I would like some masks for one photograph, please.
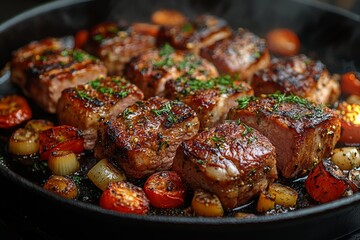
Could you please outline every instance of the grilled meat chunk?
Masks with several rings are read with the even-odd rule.
[[[22,71],[13,75],[12,81],[18,84],[22,89],[25,95],[33,99],[37,105],[47,112],[52,113],[56,113],[56,106],[62,90],[66,88],[75,86],[106,75],[107,71],[106,67],[99,60],[80,49],[63,49],[51,48],[40,52],[34,51],[34,54],[28,54],[22,55],[24,49],[21,49],[15,52],[12,61],[12,71]],[[29,48],[26,45],[24,48]],[[23,76],[20,78],[17,76]]]
[[[105,22],[96,25],[91,29],[89,41],[85,45],[84,49],[103,61],[108,70],[108,75],[122,75],[126,63],[133,57],[145,51],[156,47],[156,37],[145,33],[142,31],[136,31],[136,28],[124,26],[122,26],[113,22]]]
[[[209,45],[213,43],[218,40],[222,39],[230,35],[232,31],[225,20],[209,14],[204,14],[198,16],[194,19],[175,26],[161,26],[158,35],[157,43],[161,46],[165,43],[168,43],[177,49],[193,51],[192,52],[198,55],[201,48]]]
[[[219,74],[223,74],[238,75],[240,79],[250,82],[254,73],[259,70],[267,67],[270,63],[270,54],[266,46],[265,40],[245,29],[240,28],[229,36],[213,43],[211,45],[201,48],[200,52],[200,56],[204,57],[215,65],[219,72]]]
[[[122,168],[128,177],[138,179],[146,177],[157,171],[166,170],[171,169],[177,148],[182,141],[189,139],[197,133],[199,128],[199,122],[195,112],[181,101],[173,101],[157,96],[136,103],[128,107],[120,114],[116,117],[102,123],[99,129],[99,137],[94,149],[95,158],[100,159],[106,157]]]
[[[229,210],[246,203],[256,196],[278,177],[276,166],[276,157],[275,148],[267,138],[256,130],[242,123],[235,121],[225,121],[225,122],[198,134],[194,137],[181,143],[177,150],[172,169],[180,174],[184,180],[193,189],[201,188],[213,193],[218,196],[224,208]]]
[[[40,59],[43,52],[48,51],[53,51],[59,50],[63,48],[62,42],[57,38],[48,37],[48,38],[42,39],[38,41],[33,41],[13,52],[10,66],[11,70],[11,78],[12,82],[16,83],[20,88],[26,91],[25,86],[27,78],[26,74],[26,70],[30,67],[31,62],[29,62],[30,57],[36,56]]]
[[[250,85],[245,82],[233,78],[228,75],[224,75],[218,77],[202,80],[194,78],[181,77],[177,79],[168,80],[165,86],[165,96],[170,99],[174,99],[181,100],[195,111],[200,121],[200,131],[204,130],[205,128],[212,127],[221,122],[225,119],[230,108],[237,105],[237,99],[244,96],[253,96],[253,91]]]
[[[164,96],[165,83],[170,79],[175,79],[183,75],[196,78],[204,79],[218,76],[218,73],[214,65],[206,60],[192,53],[185,51],[176,50],[168,44],[166,44],[159,49],[148,51],[132,59],[126,67],[124,74],[129,80],[138,86],[144,93],[146,99],[155,96]]]
[[[84,145],[85,149],[90,150],[94,147],[97,137],[97,131],[101,122],[119,114],[127,107],[144,98],[143,94],[139,88],[122,77],[108,76],[109,77],[98,78],[85,84],[65,89],[62,93],[57,105],[57,111],[56,111],[58,122],[61,124],[72,125],[83,131],[85,141]]]
[[[307,99],[314,102],[324,104],[333,104],[338,98],[340,94],[340,86],[338,81],[331,75],[326,67],[322,62],[311,59],[302,54],[291,57],[283,58],[274,58],[268,67],[257,72],[255,74],[253,78],[252,85],[256,96],[263,94],[275,93],[277,91],[285,93],[290,93]]]
[[[238,120],[258,130],[269,139],[276,148],[277,158],[277,167],[280,174],[286,178],[292,178],[301,176],[309,171],[320,161],[330,155],[340,137],[341,126],[339,115],[333,110],[321,104],[315,104],[297,96],[293,95],[287,95],[279,93],[264,95],[260,97],[246,97],[238,100],[239,105],[230,109],[228,118],[234,120]]]

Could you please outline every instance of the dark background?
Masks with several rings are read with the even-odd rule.
[[[0,1],[0,23],[16,15],[33,7],[50,2],[54,1],[56,0],[4,0]],[[360,15],[360,0],[313,0],[315,1],[327,3],[343,8],[343,9],[351,11],[355,13],[359,13]],[[308,0],[303,0],[306,1],[310,1]],[[56,1],[60,1],[62,0],[58,0]]]
[[[55,240],[53,239],[61,240],[58,238],[50,235],[34,224],[28,216],[25,216],[13,209],[9,209],[4,206],[0,206],[0,240],[28,240],[32,239],[41,240]],[[20,13],[35,7],[55,0],[7,0],[3,1],[0,1],[0,24],[5,21],[15,16]],[[313,0],[330,4],[337,6],[354,13],[360,14],[360,0]],[[337,240],[360,240],[360,229],[357,232],[350,234]],[[7,193],[2,193],[0,197],[5,197]]]

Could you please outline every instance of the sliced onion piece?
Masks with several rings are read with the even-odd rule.
[[[48,161],[48,166],[49,168],[54,174],[63,176],[72,174],[79,170],[80,165],[78,160],[76,154],[71,151],[65,150],[61,151],[55,151],[51,153],[49,158]]]
[[[192,198],[191,206],[195,214],[195,215],[199,216],[210,217],[222,217],[224,214],[224,210],[220,201],[220,200],[217,195],[214,194],[201,189],[197,189],[194,193],[193,200]]]
[[[87,175],[88,177],[94,184],[95,185],[102,190],[105,190],[109,183],[112,182],[116,182],[122,180],[126,180],[126,178],[125,174],[122,170],[117,168],[106,158],[102,159],[98,162],[88,171]]]
[[[61,196],[70,199],[74,199],[76,198],[78,194],[78,190],[76,185],[74,181],[71,179],[64,176],[52,175],[48,179],[43,186],[43,188]]]
[[[51,120],[43,119],[32,119],[28,121],[25,126],[26,129],[30,129],[38,133],[42,131],[46,130],[54,126],[53,122],[49,121]]]
[[[10,153],[17,155],[28,155],[36,153],[39,151],[40,144],[39,143],[39,134],[31,130],[23,128],[19,128],[13,132],[10,138],[9,143],[8,149]]]

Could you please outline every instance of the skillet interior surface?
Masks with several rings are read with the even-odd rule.
[[[26,12],[0,25],[0,44],[2,51],[0,58],[0,66],[4,68],[11,56],[12,51],[31,41],[50,36],[60,37],[74,34],[77,30],[90,27],[105,20],[125,19],[130,22],[137,21],[149,21],[152,12],[160,8],[173,8],[192,16],[202,13],[210,13],[225,18],[233,28],[242,27],[246,28],[263,37],[269,29],[280,27],[289,27],[299,34],[302,45],[301,51],[314,58],[322,60],[334,74],[349,71],[355,71],[359,68],[360,60],[360,25],[360,17],[323,4],[315,4],[311,2],[278,0],[274,1],[258,0],[234,1],[228,0],[216,1],[212,0],[202,1],[181,0],[183,1],[130,0],[114,1],[106,1],[61,1],[50,3]],[[280,238],[305,239],[336,238],[360,228],[360,194],[319,206],[279,215],[259,217],[252,219],[223,218],[219,219],[157,216],[142,216],[113,213],[92,205],[60,198],[49,193],[6,167],[0,165],[1,185],[7,197],[0,198],[1,204],[16,206],[36,220],[41,226],[62,237],[67,236],[76,225],[76,233],[72,235],[81,237],[98,235],[124,237],[125,233],[148,234],[157,238],[180,237],[213,237],[218,236],[224,239],[236,236],[244,238],[276,237]],[[5,71],[0,79],[0,95],[18,92],[17,88],[9,82],[9,74]]]

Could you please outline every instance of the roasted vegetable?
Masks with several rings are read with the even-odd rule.
[[[71,199],[75,199],[78,195],[78,191],[77,186],[73,180],[65,176],[51,175],[48,180],[44,183],[43,188],[52,192],[60,196]]]
[[[106,189],[103,192],[100,198],[99,205],[103,208],[120,212],[127,213],[138,214],[142,215],[148,213],[150,206],[150,202],[142,188],[131,183],[126,181],[119,181],[117,182],[110,182]]]
[[[32,119],[28,121],[27,122],[24,128],[32,130],[38,133],[48,129],[54,127],[54,123],[49,120],[45,119]]]
[[[265,38],[269,49],[271,53],[282,56],[294,56],[299,53],[300,45],[300,40],[296,33],[290,29],[282,28],[277,28],[279,29],[274,29],[268,32]]]
[[[222,217],[224,214],[224,210],[221,203],[219,198],[214,194],[206,191],[202,189],[196,189],[193,196],[191,204],[191,207],[193,211],[196,216],[211,217]]]
[[[341,75],[340,84],[342,93],[348,94],[351,95],[360,95],[360,85],[359,74],[356,72],[347,72]]]
[[[351,104],[344,102],[343,102],[338,105],[337,110],[338,110],[341,117],[341,137],[338,142],[349,144],[358,143],[360,143],[360,105],[358,104]]]
[[[348,187],[348,184],[345,176],[342,170],[329,159],[324,159],[323,161],[319,162],[317,166],[308,174],[307,178],[304,183],[306,190],[311,197],[317,202],[324,203],[332,201],[341,198],[344,194]]]
[[[273,183],[269,185],[268,190],[267,190],[270,195],[275,196],[275,203],[287,208],[293,207],[296,205],[298,197],[298,193],[292,188],[288,186],[278,183]]]
[[[184,202],[186,194],[186,187],[181,178],[176,172],[172,171],[159,171],[161,172],[156,172],[148,177],[144,185],[144,190],[149,199],[152,206],[159,208],[173,208],[181,206]]]
[[[266,191],[264,191],[260,193],[259,197],[257,202],[256,211],[260,213],[263,213],[275,208],[275,195],[270,194]]]
[[[13,132],[10,138],[8,148],[10,153],[17,155],[28,155],[37,153],[39,150],[39,135],[35,131],[28,129],[23,128],[19,128]]]
[[[18,125],[32,118],[32,111],[26,99],[23,97],[19,95],[9,95],[0,98],[0,128],[4,128],[7,129]]]
[[[355,147],[343,147],[341,148],[335,148],[331,157],[331,160],[342,170],[350,170],[352,169],[360,166],[360,156],[359,149]]]
[[[76,128],[72,126],[64,125],[59,125],[43,131],[39,133],[40,148],[39,150],[40,156],[42,160],[48,160],[52,152],[62,150],[69,150],[77,154],[84,152],[84,139],[80,131]]]
[[[64,176],[65,175],[70,175],[74,173],[79,170],[80,166],[78,159],[77,161],[77,157],[72,151],[66,150],[60,150],[58,151],[53,151],[50,155],[49,159],[48,160],[48,166],[51,171],[55,174]]]
[[[122,180],[126,180],[126,177],[124,172],[120,169],[116,167],[106,158],[99,160],[88,172],[87,175],[88,177],[94,184],[95,185],[102,190],[105,190],[109,183],[112,182],[116,182]]]

